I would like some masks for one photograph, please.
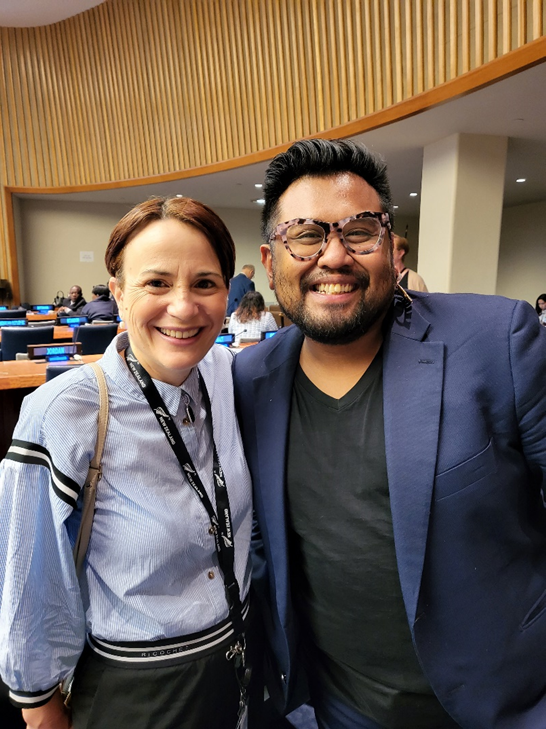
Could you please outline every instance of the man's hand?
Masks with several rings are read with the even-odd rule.
[[[22,710],[23,718],[27,725],[27,729],[72,729],[72,723],[69,710],[64,705],[60,690],[57,690],[53,696],[45,705],[35,708]]]

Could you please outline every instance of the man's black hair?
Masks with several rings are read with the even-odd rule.
[[[391,193],[386,170],[386,164],[382,157],[371,152],[365,145],[349,140],[334,140],[312,139],[298,141],[285,152],[281,153],[274,158],[266,171],[263,192],[265,202],[262,212],[262,235],[267,243],[273,227],[272,222],[277,216],[279,198],[294,181],[306,176],[324,177],[347,172],[360,176],[377,192],[384,212],[388,213],[393,224],[393,210]]]

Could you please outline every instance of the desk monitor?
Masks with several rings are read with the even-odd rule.
[[[234,341],[235,335],[231,333],[222,333],[216,338],[215,343],[223,345],[228,346],[232,345]]]
[[[31,307],[31,311],[34,312],[41,314],[46,314],[53,310],[54,306],[49,304],[45,304],[41,305],[40,304],[36,305],[32,305]]]
[[[28,326],[28,322],[25,316],[25,318],[6,319],[0,318],[0,328],[7,327],[24,327]]]
[[[61,316],[57,318],[57,324],[67,326],[74,328],[84,324],[88,324],[88,318],[85,316]]]
[[[8,309],[8,307],[3,305],[1,306],[0,307],[0,311],[4,311]]]
[[[263,332],[263,337],[264,339],[268,339],[274,336],[274,335],[278,333],[278,330],[273,330],[275,331],[269,331]]]
[[[49,362],[66,361],[73,357],[77,354],[81,354],[81,343],[51,344],[41,344],[27,345],[28,358],[32,360],[39,359],[44,359]]]

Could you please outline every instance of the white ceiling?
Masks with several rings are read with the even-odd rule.
[[[410,198],[408,193],[420,191],[423,150],[425,146],[455,133],[487,134],[509,136],[504,199],[507,207],[546,199],[546,64],[545,62],[505,80],[407,119],[355,137],[384,156],[388,164],[394,200],[399,214],[414,216],[419,214],[420,197]],[[267,162],[242,168],[165,183],[93,192],[56,195],[54,199],[135,204],[153,194],[165,195],[182,194],[194,197],[218,208],[256,208],[254,201],[261,193],[253,185],[262,181]],[[93,0],[0,0],[0,26],[40,25],[60,21],[101,3]],[[515,183],[517,177],[526,177],[526,183]],[[21,196],[51,199],[50,195]]]
[[[37,27],[52,24],[67,19],[102,3],[105,0],[0,0],[0,27]]]

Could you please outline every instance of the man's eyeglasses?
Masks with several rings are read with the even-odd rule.
[[[275,237],[279,236],[290,254],[297,260],[304,261],[314,258],[324,252],[331,232],[336,233],[347,250],[357,255],[364,255],[372,253],[381,245],[386,229],[391,230],[390,219],[388,213],[365,211],[333,223],[310,219],[294,219],[277,225],[270,236],[270,244]]]

